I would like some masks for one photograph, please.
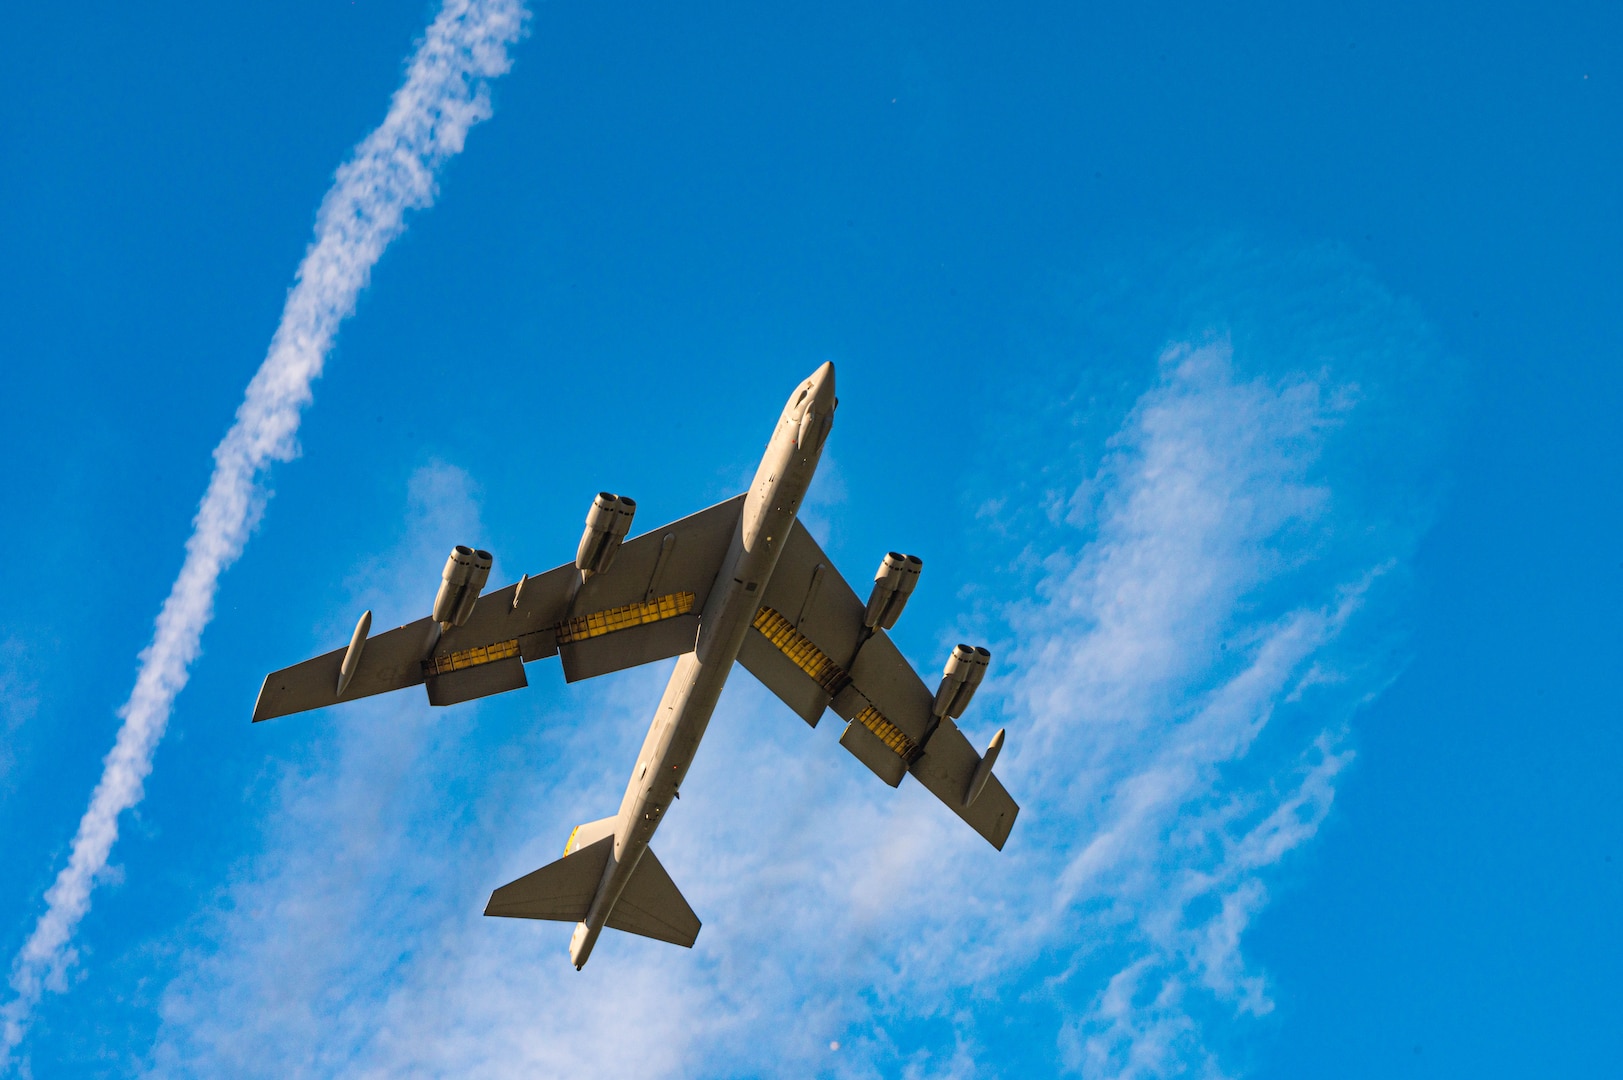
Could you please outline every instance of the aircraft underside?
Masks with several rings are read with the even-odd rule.
[[[648,845],[678,792],[734,663],[742,665],[812,727],[829,710],[848,722],[839,743],[869,770],[894,788],[910,774],[995,847],[1003,848],[1019,809],[992,771],[1004,741],[1001,729],[981,755],[956,727],[988,668],[987,650],[959,644],[933,693],[888,637],[920,577],[921,560],[892,552],[883,559],[866,603],[859,598],[796,517],[831,426],[834,408],[832,365],[826,364],[790,396],[749,492],[627,541],[636,506],[632,500],[604,493],[594,500],[574,562],[487,594],[482,591],[493,561],[488,553],[458,546],[448,560],[431,616],[373,637],[365,612],[349,645],[267,676],[254,712],[255,722],[422,683],[432,705],[449,705],[527,686],[526,664],[557,655],[568,682],[680,656],[615,815],[574,828],[562,858],[493,891],[486,915],[574,922],[571,961],[583,967],[604,927],[692,947],[702,924]]]

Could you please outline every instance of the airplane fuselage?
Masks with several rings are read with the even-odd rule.
[[[835,404],[833,366],[826,363],[797,389],[780,416],[746,499],[729,550],[702,610],[696,648],[679,658],[633,769],[615,823],[613,851],[585,920],[577,924],[571,943],[571,960],[578,969],[583,965],[685,777],[738,655],[815,471],[832,421]]]

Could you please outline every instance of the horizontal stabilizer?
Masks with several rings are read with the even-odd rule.
[[[585,920],[613,851],[614,839],[611,831],[551,863],[494,891],[483,914],[489,916],[576,922]],[[691,948],[702,925],[650,848],[645,850],[605,924],[610,928]],[[571,848],[584,832],[601,832],[603,825],[612,827],[615,818],[580,826],[571,842]]]
[[[610,913],[606,925],[611,928],[692,948],[702,925],[651,849],[645,849],[625,889]]]
[[[610,835],[495,890],[483,914],[490,916],[576,922],[584,920],[596,894],[613,849],[614,838]]]

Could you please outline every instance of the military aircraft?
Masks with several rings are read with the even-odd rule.
[[[575,827],[560,859],[493,891],[485,915],[576,922],[569,954],[577,970],[584,966],[604,926],[691,947],[702,925],[648,845],[680,788],[736,660],[812,727],[827,708],[848,722],[839,743],[893,788],[909,773],[1000,851],[1009,835],[1019,809],[992,771],[1005,740],[1000,729],[980,755],[955,725],[988,670],[989,651],[958,644],[932,693],[888,637],[920,578],[921,559],[892,552],[884,557],[866,603],[859,599],[797,517],[837,409],[833,364],[827,362],[794,390],[776,425],[748,492],[628,541],[635,501],[603,492],[593,501],[574,562],[481,596],[493,562],[490,553],[457,545],[445,566],[431,615],[371,638],[371,612],[363,613],[348,646],[271,674],[265,679],[252,718],[256,722],[423,683],[432,706],[449,705],[527,686],[524,664],[557,654],[569,682],[679,656],[616,815]]]

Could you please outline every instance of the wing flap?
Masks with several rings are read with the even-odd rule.
[[[907,772],[906,760],[888,746],[866,726],[853,720],[847,726],[841,737],[840,744],[872,772],[891,787],[898,787]]]
[[[851,685],[857,688],[872,706],[916,744],[922,744],[931,727],[933,696],[894,643],[884,631],[876,631],[862,646],[850,668]]]
[[[433,706],[445,706],[526,687],[527,681],[522,660],[517,654],[501,660],[426,678],[426,687],[429,703]]]
[[[824,710],[830,704],[830,695],[805,669],[758,630],[751,630],[745,638],[737,659],[749,672],[812,727],[816,726]]]
[[[566,681],[573,682],[676,656],[694,650],[700,618],[695,614],[682,614],[653,623],[558,646]]]
[[[848,670],[862,640],[864,605],[803,525],[797,520],[761,602],[780,613],[794,628],[840,668]]]

